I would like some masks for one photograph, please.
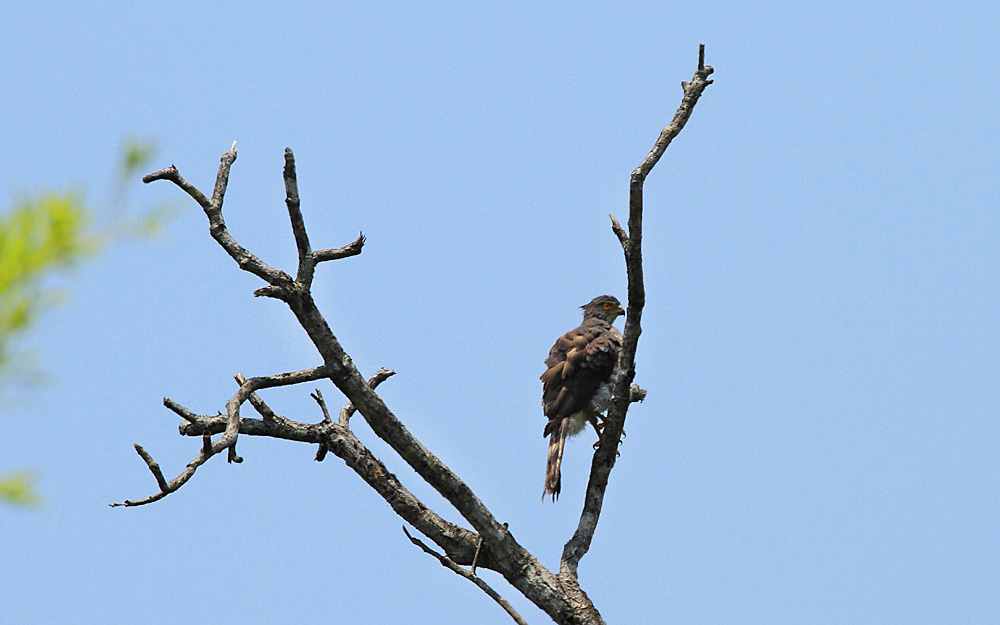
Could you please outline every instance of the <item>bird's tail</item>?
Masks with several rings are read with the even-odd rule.
[[[568,431],[569,419],[564,417],[557,427],[552,428],[549,441],[543,498],[551,494],[553,501],[557,500],[561,490],[561,463]]]

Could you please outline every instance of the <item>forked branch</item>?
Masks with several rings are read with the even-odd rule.
[[[679,109],[631,178],[628,231],[612,216],[612,230],[623,247],[628,275],[628,313],[612,403],[592,465],[584,506],[576,531],[564,548],[558,575],[550,571],[517,542],[505,523],[500,522],[465,482],[413,436],[374,390],[394,372],[382,368],[366,381],[347,354],[313,301],[311,287],[317,263],[359,255],[366,241],[363,234],[343,247],[312,250],[302,212],[293,153],[286,149],[284,166],[285,200],[298,257],[295,277],[272,267],[240,245],[227,230],[221,211],[231,168],[236,159],[235,143],[222,157],[212,195],[208,197],[180,175],[172,166],[145,177],[143,181],[170,180],[199,204],[208,218],[210,234],[241,268],[266,282],[253,293],[285,301],[323,359],[320,366],[302,371],[248,379],[237,373],[238,392],[227,400],[225,414],[201,415],[167,398],[163,405],[181,417],[180,434],[202,438],[198,453],[179,476],[168,481],[151,455],[138,444],[134,447],[155,478],[159,492],[145,498],[111,505],[136,506],[154,502],[182,487],[208,459],[226,449],[230,462],[241,462],[235,451],[238,436],[263,436],[318,445],[317,461],[332,452],[354,471],[404,519],[443,551],[443,555],[408,533],[411,542],[439,560],[445,566],[473,582],[505,609],[517,623],[525,622],[501,596],[475,574],[476,566],[497,571],[515,588],[558,623],[596,625],[605,622],[577,582],[577,566],[592,542],[629,403],[645,398],[645,391],[634,385],[636,349],[644,300],[641,251],[643,182],[674,137],[682,130],[713,69],[705,65],[702,45],[694,80],[682,83],[685,92]],[[356,412],[424,480],[436,489],[474,529],[466,529],[444,519],[409,492],[350,429],[350,417]],[[266,388],[323,380],[330,380],[349,400],[334,420],[319,389],[312,394],[321,409],[321,420],[315,423],[292,420],[276,413],[257,393]],[[261,418],[247,418],[240,414],[241,406],[248,401]]]

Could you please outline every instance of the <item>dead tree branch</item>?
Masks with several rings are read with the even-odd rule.
[[[235,452],[238,436],[261,436],[318,445],[317,460],[332,452],[365,481],[402,518],[444,551],[443,556],[406,532],[411,541],[457,573],[469,579],[500,604],[517,623],[524,623],[507,602],[475,574],[476,566],[499,572],[511,585],[558,623],[595,625],[605,623],[577,581],[576,570],[593,537],[629,403],[645,398],[645,391],[632,384],[635,373],[635,353],[644,301],[641,255],[642,184],[672,139],[684,126],[713,69],[703,63],[703,46],[694,80],[685,84],[681,106],[631,178],[628,233],[612,215],[612,228],[623,247],[628,275],[628,311],[613,402],[594,458],[584,506],[576,532],[565,545],[558,575],[547,569],[514,538],[506,523],[500,522],[465,482],[414,437],[374,390],[394,372],[382,368],[366,381],[341,345],[313,300],[311,289],[317,263],[359,255],[365,243],[364,234],[343,247],[312,250],[301,208],[294,157],[290,148],[284,154],[285,201],[298,256],[295,277],[274,268],[241,246],[226,229],[222,208],[231,168],[236,159],[235,143],[222,157],[211,199],[192,185],[172,166],[142,178],[146,182],[170,180],[200,205],[208,218],[210,235],[242,269],[266,282],[253,295],[273,297],[285,302],[318,351],[323,363],[309,370],[249,378],[236,374],[237,392],[227,400],[225,413],[202,416],[166,397],[163,404],[183,419],[178,430],[185,436],[202,437],[198,453],[178,476],[168,481],[150,454],[138,444],[136,450],[155,478],[159,491],[143,499],[126,501],[112,506],[137,506],[155,502],[183,486],[203,463],[226,449],[230,463],[243,460]],[[359,412],[373,431],[425,481],[436,489],[473,529],[467,529],[444,519],[408,491],[350,429],[350,416]],[[322,380],[329,379],[348,400],[334,422],[319,389],[313,394],[323,415],[318,424],[296,421],[277,414],[257,393],[268,388]],[[239,409],[248,401],[261,418],[243,417]]]
[[[624,231],[615,217],[611,215],[612,231],[623,245],[628,281],[628,301],[623,344],[619,359],[619,371],[615,384],[612,403],[605,422],[600,445],[594,456],[583,508],[576,531],[564,547],[559,574],[575,578],[579,562],[589,549],[599,519],[610,474],[616,460],[618,447],[628,408],[637,392],[630,387],[635,376],[635,357],[638,340],[641,330],[640,321],[645,302],[641,249],[642,233],[643,187],[644,181],[673,139],[683,129],[704,89],[713,82],[707,78],[715,70],[704,64],[704,45],[699,46],[699,60],[698,67],[691,82],[682,82],[683,92],[682,100],[670,123],[666,126],[641,164],[632,172],[630,181],[628,233]]]
[[[430,548],[424,543],[410,534],[404,525],[403,532],[412,543],[428,554],[436,558],[442,565],[475,584],[503,608],[518,625],[528,625],[510,604],[483,580],[475,574],[475,563],[471,571],[463,568],[446,555],[439,554]]]
[[[290,276],[268,265],[238,244],[228,232],[222,214],[222,207],[230,170],[237,156],[234,142],[231,148],[222,157],[211,200],[181,176],[173,165],[154,173],[143,177],[143,182],[148,183],[158,180],[168,180],[173,182],[195,200],[202,208],[209,220],[210,234],[229,255],[236,261],[240,268],[259,277],[278,289],[286,288],[291,282]]]

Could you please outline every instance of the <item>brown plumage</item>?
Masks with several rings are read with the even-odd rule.
[[[543,384],[542,406],[544,414],[548,419],[543,435],[549,437],[549,444],[543,498],[551,494],[553,501],[557,499],[561,489],[561,462],[567,436],[577,435],[589,421],[599,433],[598,416],[610,406],[612,385],[622,341],[621,334],[612,325],[615,319],[626,312],[615,297],[603,295],[583,306],[583,321],[580,326],[560,337],[552,347],[545,362],[546,370],[540,377]]]

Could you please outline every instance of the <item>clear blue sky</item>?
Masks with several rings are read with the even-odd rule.
[[[625,297],[624,267],[606,213],[626,214],[627,178],[674,112],[703,42],[716,75],[689,124],[646,183],[645,260],[647,302],[636,368],[650,399],[632,409],[595,543],[579,569],[584,587],[610,623],[986,623],[1000,620],[1000,389],[997,28],[1000,12],[993,3],[647,3],[598,8],[532,2],[483,8],[475,3],[351,3],[319,9],[287,3],[248,3],[229,11],[194,3],[93,3],[9,5],[0,24],[3,118],[0,128],[0,193],[5,204],[21,189],[85,187],[96,207],[110,201],[118,145],[128,135],[156,138],[161,149],[152,170],[173,163],[196,185],[209,190],[222,152],[239,140],[224,213],[235,237],[270,263],[291,269],[295,254],[283,204],[282,150],[295,149],[304,213],[316,247],[343,245],[363,230],[370,240],[362,256],[321,267],[314,290],[334,330],[365,374],[386,365],[399,373],[382,387],[384,399],[427,446],[458,471],[525,545],[552,568],[576,522],[590,459],[589,436],[568,445],[561,501],[540,502],[545,451],[538,376],[551,341],[579,321],[578,305],[603,292]],[[17,624],[176,623],[509,623],[507,616],[478,590],[408,544],[388,506],[334,457],[316,464],[313,448],[277,441],[241,438],[242,466],[215,459],[179,492],[148,508],[111,510],[106,504],[153,493],[156,484],[131,446],[142,442],[172,477],[196,452],[198,441],[179,437],[164,394],[199,412],[219,411],[235,389],[232,374],[260,375],[315,366],[319,359],[282,304],[250,296],[260,282],[239,270],[208,237],[204,215],[170,183],[131,188],[135,207],[176,199],[186,210],[161,241],[123,244],[66,280],[68,303],[47,316],[32,343],[48,382],[3,404],[0,467],[37,470],[47,504],[37,511],[0,507],[0,621]],[[410,488],[451,519],[459,519],[356,419],[357,431]],[[276,411],[299,420],[319,420],[308,386],[265,394]],[[484,574],[532,623],[548,620],[492,573]]]

